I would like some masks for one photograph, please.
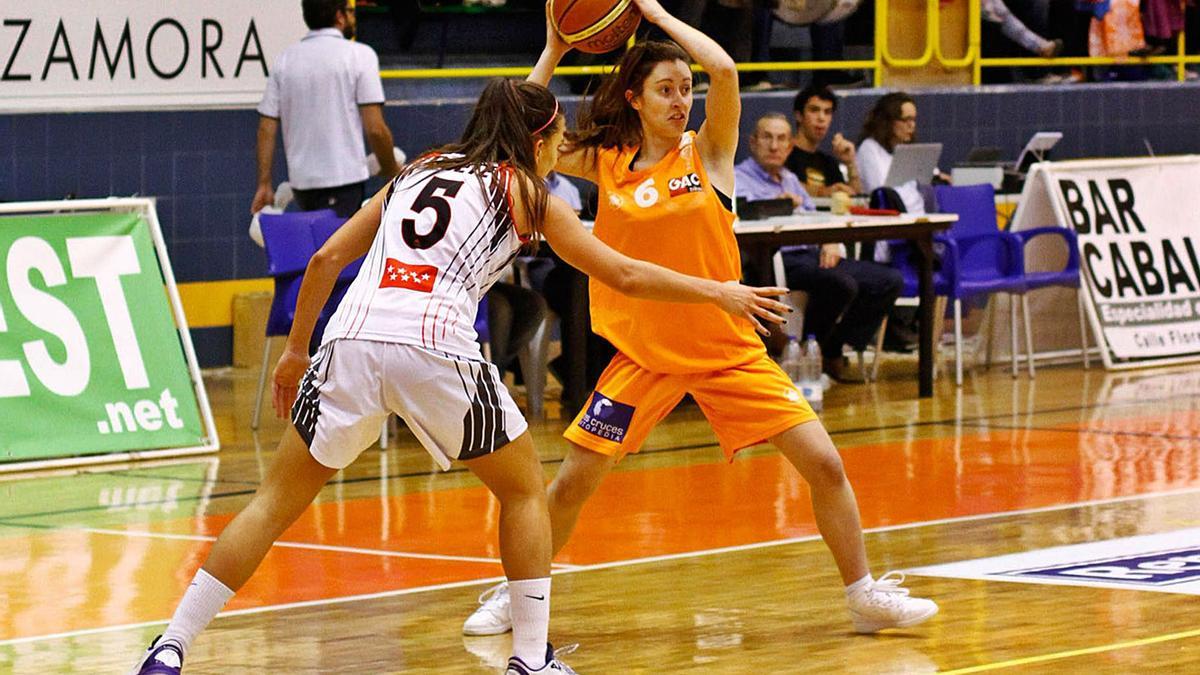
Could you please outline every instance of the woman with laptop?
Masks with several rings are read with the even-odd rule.
[[[898,183],[889,179],[896,149],[900,145],[913,143],[916,137],[917,119],[917,110],[914,99],[906,93],[894,92],[881,97],[868,113],[860,137],[860,143],[857,153],[857,163],[864,191],[869,194],[881,187],[893,187],[899,195],[907,213],[925,213],[925,202],[915,179]]]

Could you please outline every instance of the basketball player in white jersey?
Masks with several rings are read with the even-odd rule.
[[[299,296],[294,324],[273,377],[273,403],[281,418],[291,406],[291,418],[270,469],[252,501],[221,533],[165,630],[133,669],[141,675],[178,675],[190,644],[256,569],[274,541],[298,518],[329,478],[370,445],[386,414],[400,415],[441,468],[460,459],[500,501],[500,550],[511,595],[514,643],[507,674],[572,673],[548,644],[551,536],[543,473],[525,422],[491,364],[483,360],[473,327],[478,302],[525,242],[544,236],[563,260],[625,294],[673,302],[711,303],[762,330],[761,320],[778,324],[786,307],[771,298],[787,291],[781,288],[754,288],[687,276],[615,253],[583,229],[572,208],[547,192],[542,179],[556,164],[565,126],[553,94],[539,84],[498,79],[486,85],[461,140],[414,162],[335,233],[309,263]],[[323,343],[311,363],[306,348],[317,316],[342,267],[366,253],[364,264],[325,332]]]

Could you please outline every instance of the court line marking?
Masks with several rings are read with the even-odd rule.
[[[945,671],[939,671],[946,675],[961,675],[1002,669],[1106,652],[1195,637],[1200,637],[1200,629],[1161,635],[1153,637],[1071,650],[984,664]]]
[[[424,553],[355,547],[288,541],[275,541],[272,546],[277,547],[377,556],[489,564],[503,564],[500,558]],[[118,530],[99,528],[81,527],[83,528],[55,528],[54,532],[84,532],[92,534],[127,537],[210,542],[216,541],[217,537],[208,535],[195,535],[176,533],[155,532],[142,530]],[[552,563],[552,568],[569,569],[579,566],[563,563]]]
[[[1165,498],[1200,493],[1200,488],[1189,488],[1179,490],[1120,497],[986,514],[980,514],[863,529],[864,535],[990,519],[1120,503],[1141,499]],[[504,582],[504,576],[380,592],[234,610],[217,614],[218,618],[380,599],[441,590]],[[668,561],[703,557],[761,549],[820,540],[819,533],[806,536],[679,553],[576,566],[569,569],[552,570],[552,575],[571,574]],[[0,640],[0,647],[138,629],[168,623],[167,619],[87,629],[46,635]]]

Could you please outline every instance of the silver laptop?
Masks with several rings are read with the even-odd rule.
[[[919,184],[930,184],[934,171],[937,167],[943,147],[942,143],[913,143],[897,145],[893,152],[893,161],[884,183],[885,187],[898,187],[914,180]]]

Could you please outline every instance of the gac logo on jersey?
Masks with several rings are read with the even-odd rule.
[[[668,183],[669,193],[671,197],[692,192],[700,192],[703,190],[700,178],[697,173],[693,172],[686,175],[670,179]]]

